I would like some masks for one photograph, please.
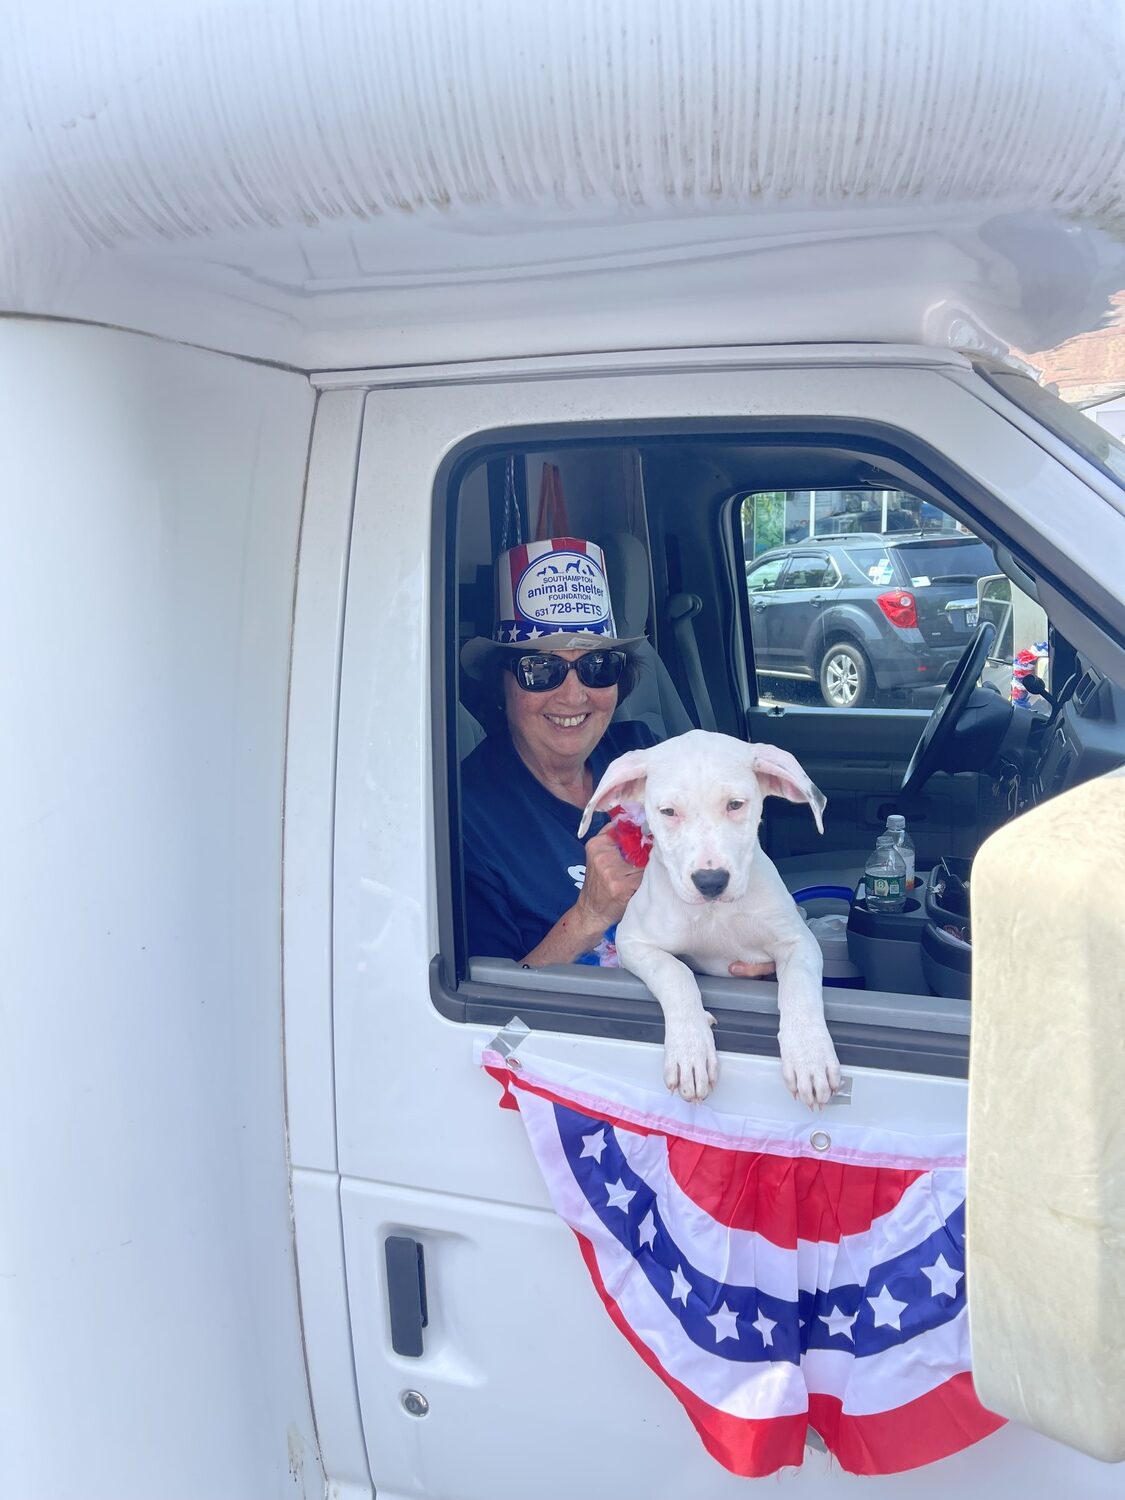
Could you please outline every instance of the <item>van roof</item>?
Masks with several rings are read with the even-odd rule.
[[[1125,30],[1115,12],[1042,0],[1002,0],[952,11],[940,0],[903,10],[898,0],[819,10],[815,37],[803,5],[753,12],[740,0],[671,0],[655,12],[614,0],[598,8],[526,6],[503,0],[388,0],[380,6],[331,6],[296,0],[265,27],[260,7],[194,0],[67,6],[63,43],[55,6],[9,0],[6,86],[0,104],[5,190],[0,209],[0,310],[99,321],[312,369],[670,346],[875,341],[993,350],[1045,347],[1094,324],[1125,279],[1125,172],[1119,139],[1125,60]]]

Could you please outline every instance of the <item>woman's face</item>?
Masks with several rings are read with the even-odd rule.
[[[503,670],[505,708],[512,740],[533,772],[536,760],[551,765],[570,762],[576,767],[583,764],[602,737],[617,705],[618,687],[590,689],[581,683],[576,672],[570,671],[560,687],[548,692],[529,692],[521,687],[511,672]],[[580,650],[564,650],[552,653],[572,662],[585,653]]]

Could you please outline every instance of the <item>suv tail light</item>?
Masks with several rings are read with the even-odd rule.
[[[917,610],[915,596],[907,590],[891,590],[877,596],[877,603],[888,620],[894,625],[901,628],[917,628]]]

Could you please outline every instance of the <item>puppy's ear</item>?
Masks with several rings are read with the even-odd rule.
[[[777,795],[793,802],[808,802],[812,809],[818,830],[823,835],[822,814],[828,799],[812,782],[794,756],[784,749],[764,744],[755,744],[750,747],[752,768],[757,776],[764,795]]]
[[[578,838],[584,837],[595,812],[602,811],[619,802],[642,800],[647,773],[648,750],[632,750],[612,761],[600,781],[584,811],[578,830]]]

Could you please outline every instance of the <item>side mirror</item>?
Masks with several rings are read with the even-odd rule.
[[[1116,771],[1055,798],[1003,827],[983,844],[972,868],[973,975],[968,1138],[967,1275],[974,1383],[984,1405],[1103,1461],[1125,1461],[1125,1090],[1125,929],[1120,881],[1125,865],[1125,771]]]

